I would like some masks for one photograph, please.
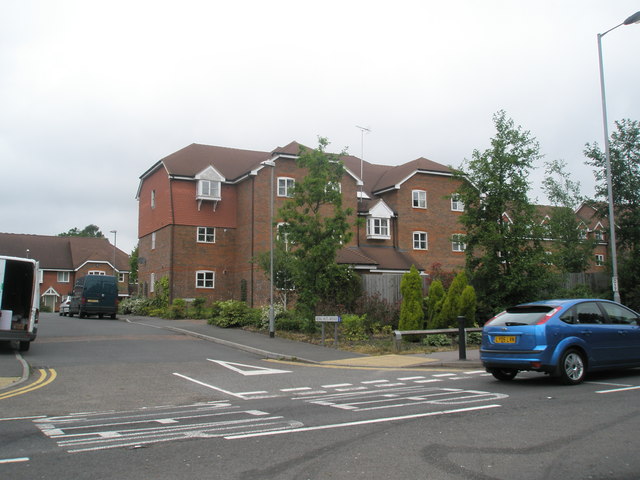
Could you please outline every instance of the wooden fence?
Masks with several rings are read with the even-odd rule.
[[[392,303],[401,302],[400,285],[403,274],[400,273],[396,274],[365,274],[361,275],[362,281],[363,292],[371,296],[376,295],[385,300]],[[595,293],[607,291],[610,287],[610,277],[605,273],[572,273],[564,276],[562,284],[565,288],[570,289],[581,284],[586,285]],[[423,276],[423,293],[426,297],[428,293],[428,277]]]

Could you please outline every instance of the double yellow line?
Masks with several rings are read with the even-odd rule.
[[[57,372],[53,369],[40,368],[38,370],[39,374],[39,378],[34,382],[26,386],[5,392],[0,394],[0,400],[1,400],[28,393],[43,387],[49,384],[54,381],[57,376]]]

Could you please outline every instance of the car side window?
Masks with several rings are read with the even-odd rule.
[[[605,323],[605,319],[603,313],[595,302],[584,302],[578,304],[574,306],[576,313],[575,315],[576,319],[575,323],[584,324],[601,324]]]
[[[609,322],[613,324],[627,324],[638,325],[638,316],[633,312],[619,305],[605,302],[603,302],[599,305],[601,305],[605,311],[609,319]]]
[[[569,324],[574,324],[578,323],[577,320],[576,310],[575,308],[571,308],[559,317],[561,321],[562,321]]]

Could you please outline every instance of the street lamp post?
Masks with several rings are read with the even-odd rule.
[[[609,239],[611,250],[612,272],[612,285],[614,301],[620,302],[620,297],[618,285],[617,257],[616,246],[615,224],[611,168],[609,136],[608,131],[608,126],[605,89],[602,50],[602,37],[613,30],[623,25],[628,25],[640,22],[640,10],[629,17],[623,22],[608,30],[601,34],[597,34],[599,63],[602,109],[604,137],[606,168],[606,174],[608,201],[610,234]]]
[[[113,263],[114,275],[115,275],[117,271],[116,266],[116,248],[117,234],[117,230],[112,230],[109,232],[114,234],[113,254]]]
[[[263,162],[263,164],[271,167],[270,176],[270,220],[269,224],[270,232],[270,295],[269,318],[269,334],[270,338],[275,338],[274,296],[274,234],[273,230],[274,214],[274,178],[275,162],[272,160]]]

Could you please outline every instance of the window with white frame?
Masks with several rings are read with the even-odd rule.
[[[460,234],[455,234],[451,236],[452,247],[452,251],[457,252],[461,252],[465,251],[466,247],[466,245],[464,242],[464,235]]]
[[[292,197],[292,191],[295,185],[295,179],[287,177],[278,177],[278,187],[277,196],[282,197]]]
[[[412,190],[412,206],[416,208],[427,209],[427,192],[423,190]]]
[[[106,273],[105,271],[95,270],[90,270],[88,273],[88,275],[97,275],[102,276],[106,275]]]
[[[215,227],[197,227],[197,243],[215,243]]]
[[[367,233],[369,238],[373,238],[386,239],[390,238],[389,219],[387,218],[380,218],[372,217],[367,219]]]
[[[196,288],[204,288],[213,289],[214,287],[215,276],[215,272],[211,271],[196,271]]]
[[[427,232],[416,231],[418,232],[413,232],[413,250],[428,250],[428,237]]]
[[[453,194],[451,197],[451,210],[454,211],[460,211],[460,212],[464,211],[464,204],[461,200],[459,194]]]
[[[594,231],[594,237],[596,241],[601,242],[604,240],[603,232],[601,230],[598,230]]]
[[[288,232],[286,230],[287,223],[283,222],[279,222],[277,225],[276,230],[276,239],[282,241],[284,245],[286,250],[288,251],[290,243],[288,236]]]
[[[156,203],[156,191],[154,190],[151,191],[151,195],[150,204],[152,209],[155,209]]]
[[[152,232],[151,237],[151,248],[153,251],[156,247],[156,232]]]
[[[208,179],[199,179],[198,182],[198,198],[205,198],[220,199],[220,188],[221,182]]]
[[[604,255],[602,254],[595,254],[595,262],[596,266],[604,266]]]
[[[68,283],[70,280],[70,272],[57,272],[57,282],[62,283]]]
[[[118,273],[118,282],[120,283],[124,283],[125,281],[125,274],[123,273]]]

